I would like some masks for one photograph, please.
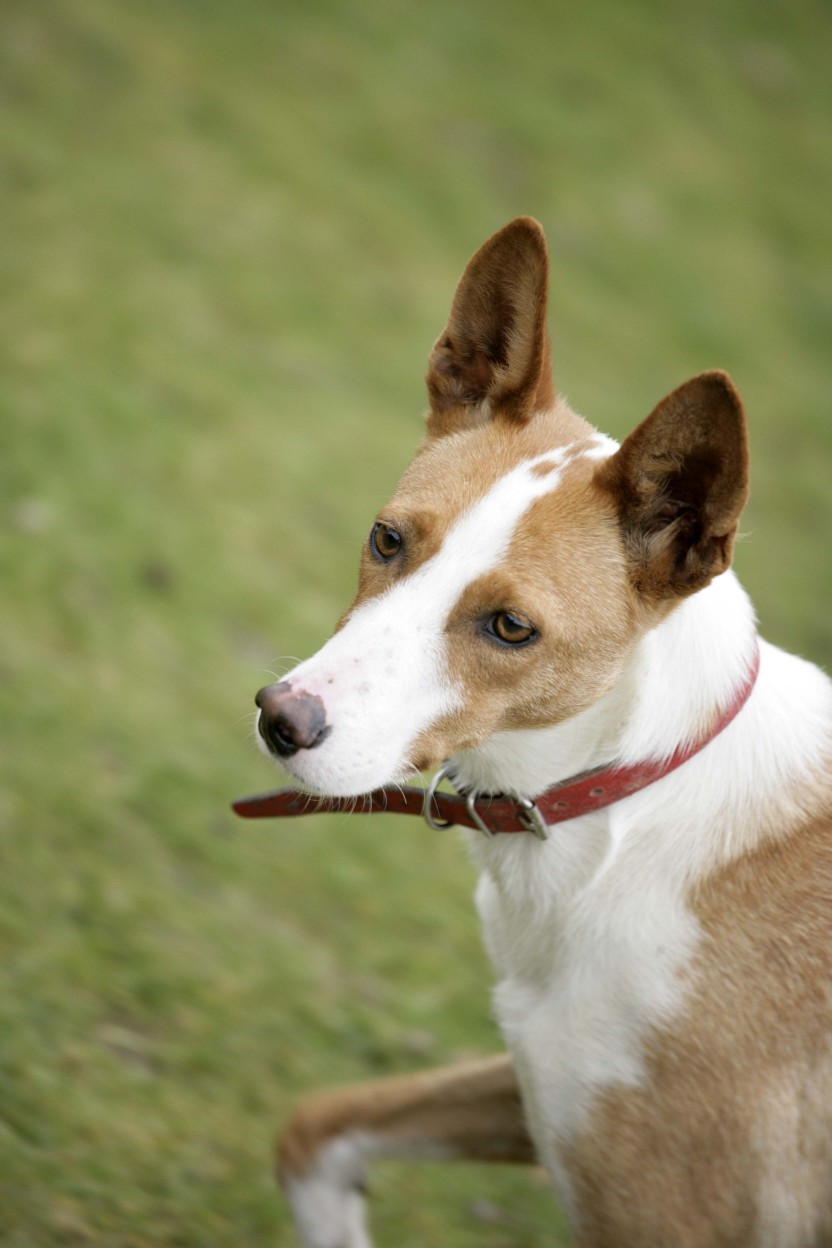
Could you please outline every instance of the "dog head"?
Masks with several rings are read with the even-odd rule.
[[[364,546],[357,594],[328,644],[280,681],[257,694],[259,735],[297,780],[322,793],[352,796],[404,778],[505,731],[561,723],[590,706],[615,684],[637,639],[682,600],[729,567],[738,519],[747,495],[747,445],[742,405],[727,374],[701,373],[665,398],[619,447],[576,415],[554,394],[546,326],[548,252],[540,225],[521,217],[490,238],[468,264],[429,362],[427,435],[390,501],[378,513]]]

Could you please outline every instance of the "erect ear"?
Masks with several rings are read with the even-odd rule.
[[[656,600],[685,596],[699,589],[729,567],[738,520],[748,494],[748,452],[745,420],[741,401],[727,373],[717,371],[700,374],[669,394],[624,442],[618,452],[600,466],[595,479],[612,494],[618,512],[635,587],[646,598]]]
[[[456,290],[448,324],[431,353],[426,379],[432,408],[427,420],[430,435],[439,436],[469,427],[497,415],[522,423],[536,410],[553,404],[553,392],[546,323],[548,256],[542,227],[531,218],[521,216],[490,237],[471,259]]]

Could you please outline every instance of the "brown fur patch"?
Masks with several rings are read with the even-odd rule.
[[[690,903],[702,926],[705,939],[691,970],[686,1012],[673,1028],[655,1032],[648,1051],[648,1081],[639,1089],[609,1090],[600,1097],[587,1127],[566,1158],[582,1213],[581,1248],[701,1248],[705,1245],[832,1245],[832,811],[828,807],[803,828],[727,866],[696,888]]]
[[[547,475],[558,467],[557,461],[553,459],[543,461],[534,465],[530,470],[533,475],[543,477]]]
[[[308,1170],[327,1143],[351,1131],[367,1131],[385,1139],[391,1151],[402,1153],[410,1142],[415,1152],[428,1141],[435,1141],[457,1156],[483,1161],[526,1163],[535,1161],[535,1149],[527,1133],[513,1067],[506,1054],[431,1071],[328,1090],[306,1098],[295,1111],[278,1144],[278,1172],[283,1179],[302,1176]]]

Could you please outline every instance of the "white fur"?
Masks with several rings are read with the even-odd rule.
[[[367,1143],[359,1133],[335,1139],[319,1153],[312,1168],[301,1178],[284,1179],[284,1188],[305,1248],[372,1248],[365,1217],[365,1201],[360,1188],[363,1183],[368,1152]]]

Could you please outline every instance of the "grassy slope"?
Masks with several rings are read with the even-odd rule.
[[[418,437],[422,365],[464,259],[487,233],[518,211],[539,215],[551,236],[556,370],[561,387],[606,430],[621,435],[675,382],[704,366],[730,367],[749,404],[755,453],[755,491],[737,561],[772,638],[829,661],[830,503],[830,97],[828,12],[820,0],[766,8],[750,3],[676,5],[659,21],[647,1],[574,6],[484,5],[182,1],[8,0],[0,34],[5,225],[2,252],[2,648],[0,670],[4,784],[0,804],[0,1240],[9,1245],[259,1245],[294,1242],[269,1176],[270,1136],[298,1089],[494,1049],[484,962],[470,905],[471,874],[455,841],[397,821],[319,820],[292,828],[235,824],[226,799],[273,782],[248,742],[250,695],[269,669],[320,644],[352,589],[357,542]],[[375,1219],[382,1244],[531,1247],[560,1242],[549,1196],[525,1173],[391,1168],[379,1175]],[[468,1204],[480,1192],[498,1205],[493,1221],[472,1218]]]

